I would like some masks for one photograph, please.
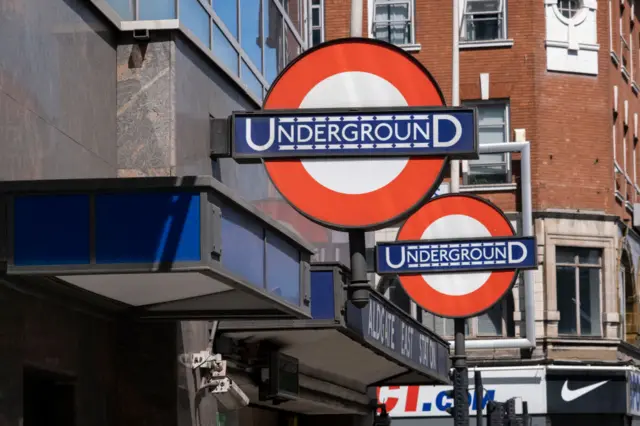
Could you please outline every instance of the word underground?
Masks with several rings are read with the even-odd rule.
[[[360,155],[374,154],[423,153],[428,152],[432,155],[462,152],[472,153],[475,149],[474,144],[475,129],[473,113],[469,111],[448,111],[417,114],[381,115],[365,114],[279,116],[234,114],[234,149],[236,154],[271,156],[306,156],[355,154]]]
[[[437,369],[437,346],[429,337],[419,332],[412,326],[394,314],[374,299],[370,298],[368,309],[368,319],[366,335],[394,352],[398,352],[403,356],[416,361],[420,364],[428,368]]]
[[[378,245],[377,262],[377,273],[409,273],[414,274],[441,271],[487,270],[506,269],[525,269],[535,267],[535,239],[529,238],[487,240],[483,241],[463,241],[431,243],[420,244],[415,242],[382,244]]]

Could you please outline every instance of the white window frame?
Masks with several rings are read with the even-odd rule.
[[[508,15],[507,10],[507,0],[500,0],[500,4],[497,11],[487,12],[471,13],[467,12],[467,7],[469,3],[479,3],[486,0],[462,0],[462,21],[460,38],[461,42],[489,42],[507,40]],[[477,20],[477,15],[495,15],[498,14],[498,21],[500,25],[500,33],[498,37],[494,39],[487,39],[480,40],[468,38],[467,35],[470,33],[467,28],[470,22],[469,17],[475,15]]]
[[[568,9],[562,8],[561,9],[560,4],[562,0],[558,0],[556,8],[557,6],[558,11],[565,19],[570,20],[576,17],[576,16],[584,7],[583,1],[582,0],[578,0],[578,6],[576,10],[570,8]],[[566,16],[562,13],[564,9],[565,10],[574,11],[573,15],[569,17]]]
[[[631,80],[632,70],[632,51],[630,42],[631,40],[631,36],[629,42],[625,39],[624,34],[624,13],[625,12],[621,11],[619,23],[620,29],[619,27],[620,33],[619,35],[620,39],[620,59],[621,71],[625,77],[629,80]],[[625,66],[625,49],[627,52],[628,61]]]
[[[556,274],[556,301],[558,298],[558,292],[557,271],[559,266],[571,267],[575,268],[575,289],[576,301],[575,305],[576,325],[576,334],[561,333],[558,321],[558,336],[583,336],[581,331],[580,316],[580,268],[598,269],[599,273],[599,286],[598,290],[599,304],[599,317],[596,322],[598,327],[597,334],[593,334],[585,335],[585,337],[603,337],[604,331],[602,320],[603,314],[603,300],[604,260],[605,254],[603,248],[574,246],[556,245],[554,248],[556,252],[554,255],[556,256],[555,264]],[[596,250],[600,251],[599,264],[580,263],[578,249]],[[557,249],[570,249],[575,250],[574,263],[569,263],[559,262],[557,259]],[[558,306],[559,316],[561,314]]]
[[[372,7],[371,29],[373,38],[376,38],[376,33],[375,29],[377,25],[384,25],[400,21],[392,21],[376,22],[376,6],[380,5],[384,5],[407,4],[409,17],[406,21],[411,27],[409,33],[409,40],[405,43],[397,45],[403,47],[405,46],[410,47],[415,46],[416,42],[415,31],[415,19],[414,0],[373,0]]]
[[[320,43],[325,42],[325,16],[324,12],[325,0],[318,0],[319,5],[314,5],[313,2],[315,0],[308,0],[308,8],[309,12],[308,23],[308,34],[307,38],[308,42],[308,48],[313,47],[313,34],[314,30],[320,30]],[[313,26],[313,12],[315,9],[319,9],[320,25],[318,26]]]
[[[483,106],[489,106],[504,105],[504,116],[505,142],[509,142],[510,134],[510,101],[507,99],[501,100],[495,99],[497,100],[475,101],[463,101],[462,104],[467,107],[473,107],[480,108]],[[474,164],[469,161],[465,171],[463,171],[463,185],[472,187],[479,186],[508,185],[512,183],[512,176],[511,153],[504,153],[504,163],[490,163],[496,165],[506,163],[506,177],[505,182],[499,183],[481,184],[470,183],[471,170]],[[480,127],[479,125],[478,134],[480,131]]]

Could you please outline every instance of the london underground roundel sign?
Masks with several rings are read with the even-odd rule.
[[[337,229],[351,229],[355,228],[376,229],[403,218],[429,199],[440,183],[446,160],[444,153],[441,157],[419,157],[403,156],[352,158],[291,158],[264,159],[266,170],[272,182],[286,200],[305,216],[323,225]],[[345,39],[323,44],[302,54],[287,67],[273,84],[264,102],[264,110],[292,110],[314,108],[348,108],[432,106],[444,106],[444,98],[434,80],[422,65],[399,48],[369,39]],[[341,128],[335,125],[334,138],[355,139],[357,131],[384,139],[391,136],[398,128],[397,122],[381,126],[356,128],[358,121],[344,125],[344,120]],[[434,137],[426,132],[416,133],[414,127],[414,136]],[[326,131],[321,137],[331,137],[331,126]],[[460,125],[451,131],[459,135]],[[317,130],[314,140],[322,140]],[[365,119],[377,120],[374,115]]]
[[[534,237],[516,237],[511,223],[501,210],[487,200],[472,195],[447,194],[431,200],[409,218],[399,230],[396,242],[377,247],[377,269],[386,274],[395,268],[401,284],[409,297],[425,310],[439,316],[452,318],[473,317],[489,309],[502,298],[515,282],[519,269],[532,269],[536,266],[535,241]]]

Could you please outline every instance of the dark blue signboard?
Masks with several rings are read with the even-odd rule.
[[[427,369],[442,377],[448,377],[449,367],[449,348],[446,343],[435,340],[420,329],[420,325],[409,317],[388,301],[371,293],[368,305],[360,310],[348,302],[347,306],[346,326],[355,332],[369,344],[386,352],[390,352],[402,359],[410,365],[416,366],[420,369]]]
[[[258,160],[264,158],[347,157],[396,156],[450,156],[456,158],[477,158],[477,147],[475,110],[468,108],[425,108],[398,108],[350,110],[346,109],[243,112],[237,112],[232,115],[231,133],[234,158],[238,160]]]
[[[486,271],[524,269],[533,269],[537,267],[536,244],[534,237],[499,237],[495,238],[485,238],[441,241],[400,241],[376,244],[376,273],[381,274],[421,274],[442,272]]]

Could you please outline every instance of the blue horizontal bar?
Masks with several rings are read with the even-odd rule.
[[[443,272],[486,271],[500,270],[533,269],[537,268],[536,242],[534,237],[498,237],[496,238],[462,239],[447,241],[407,241],[388,243],[381,243],[376,246],[376,273],[381,274],[417,274]]]
[[[391,109],[386,110],[366,111],[323,111],[314,112],[302,111],[246,113],[234,113],[232,121],[233,157],[238,159],[287,158],[332,157],[340,156],[359,157],[384,156],[452,156],[458,158],[477,158],[477,146],[475,113],[473,109],[431,108]]]

